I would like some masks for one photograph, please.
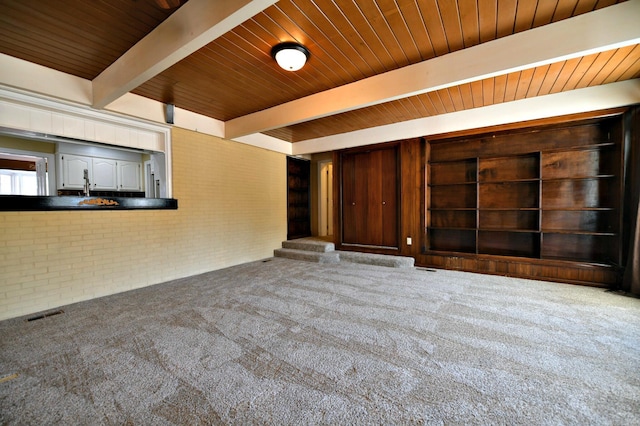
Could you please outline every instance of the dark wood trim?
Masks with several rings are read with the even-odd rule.
[[[153,198],[106,197],[50,196],[24,196],[0,195],[0,211],[50,211],[67,210],[84,211],[107,210],[147,210],[151,209],[160,210],[177,210],[179,201],[175,199]]]
[[[523,278],[583,285],[604,288],[614,288],[619,281],[621,271],[616,267],[612,265],[528,258],[477,254],[433,252],[416,256],[416,266],[454,270]]]

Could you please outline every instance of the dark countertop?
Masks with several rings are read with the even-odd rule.
[[[43,211],[66,210],[127,210],[150,209],[161,209],[174,210],[178,208],[178,203],[176,199],[158,198],[137,198],[117,197],[95,196],[86,197],[78,196],[28,196],[0,195],[0,211]]]

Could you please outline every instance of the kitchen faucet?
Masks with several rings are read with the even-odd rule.
[[[88,169],[84,169],[84,178],[85,182],[84,187],[84,196],[90,196],[90,184],[88,174]]]

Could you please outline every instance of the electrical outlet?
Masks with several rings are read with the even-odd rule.
[[[407,237],[406,242],[407,240],[407,245],[410,246],[412,245],[412,239],[411,237]]]

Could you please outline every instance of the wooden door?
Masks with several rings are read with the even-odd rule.
[[[342,155],[342,218],[343,244],[353,244],[386,247],[397,247],[398,243],[397,210],[398,206],[397,199],[397,147],[393,147],[363,152],[346,153]]]

